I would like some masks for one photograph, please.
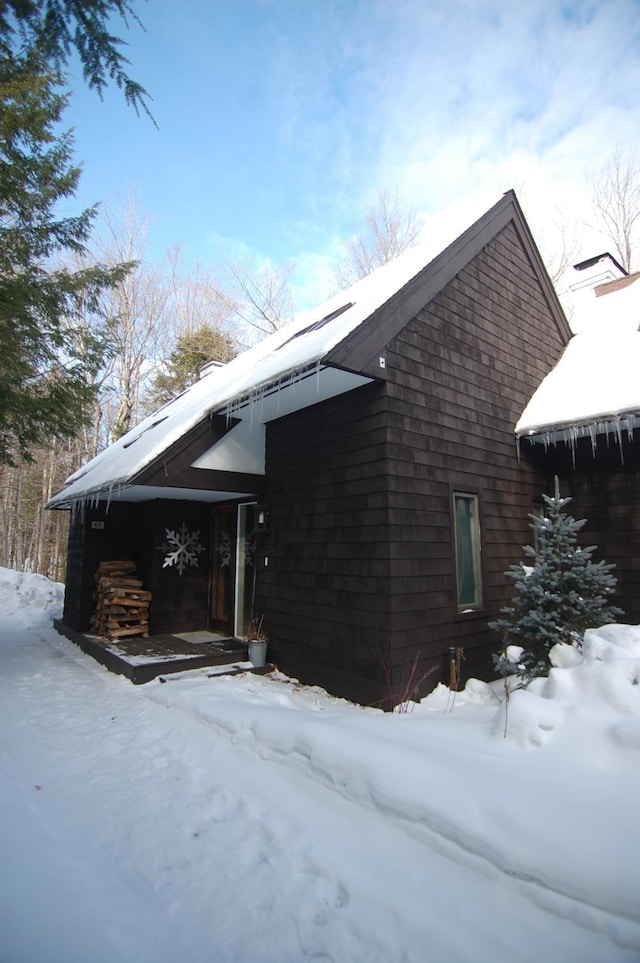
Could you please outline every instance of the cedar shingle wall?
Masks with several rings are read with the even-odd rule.
[[[443,667],[449,645],[465,646],[464,676],[487,672],[496,640],[485,625],[512,594],[512,582],[504,577],[504,569],[521,558],[521,546],[531,540],[527,516],[542,487],[542,476],[528,463],[519,463],[512,430],[528,399],[564,348],[515,232],[509,226],[395,339],[387,354],[387,366],[395,373],[389,388],[393,431],[389,449],[392,477],[390,492],[393,620],[399,670],[411,661],[416,640],[421,640],[428,662]],[[461,617],[456,614],[450,507],[452,489],[479,493],[481,499],[485,613]]]
[[[63,621],[69,628],[82,632],[87,631],[95,606],[94,594],[95,588],[94,576],[100,562],[115,559],[136,559],[136,531],[135,506],[121,503],[113,503],[108,508],[104,503],[94,507],[86,506],[75,513],[70,523],[68,558]],[[92,528],[94,522],[101,524],[103,528]]]
[[[139,541],[141,554],[138,561],[140,576],[153,596],[150,608],[150,632],[158,634],[199,630],[207,626],[208,613],[209,557],[211,518],[210,506],[202,503],[167,500],[156,500],[138,506]],[[184,522],[189,533],[199,532],[198,542],[205,550],[197,556],[198,565],[186,567],[181,575],[175,566],[162,567],[165,556],[166,529],[177,531]]]
[[[417,648],[424,668],[436,667],[425,688],[445,677],[449,645],[466,646],[465,675],[487,672],[496,642],[485,626],[512,593],[512,584],[503,574],[508,565],[521,559],[521,546],[530,540],[527,516],[542,488],[542,475],[528,462],[519,463],[512,429],[528,399],[562,351],[563,344],[515,231],[509,226],[386,347],[388,383],[368,386],[270,424],[267,436],[267,494],[272,526],[267,549],[274,567],[260,571],[258,607],[268,616],[273,658],[286,670],[354,698],[373,701],[387,695],[383,662],[393,664],[396,691],[401,691]],[[450,513],[451,492],[453,487],[481,494],[486,613],[461,618],[456,615]]]
[[[136,563],[139,575],[146,589],[152,592],[149,616],[151,633],[165,633],[203,629],[207,624],[210,527],[210,507],[205,504],[164,500],[156,500],[146,503],[103,503],[93,508],[87,507],[74,518],[70,527],[67,580],[63,622],[75,631],[87,631],[94,609],[95,573],[100,562],[116,559],[130,559]],[[200,542],[206,549],[198,558],[198,567],[188,567],[181,576],[175,567],[162,568],[165,552],[162,546],[166,539],[165,528],[178,529],[184,520],[189,531],[200,531]],[[99,529],[92,528],[92,522],[101,522],[104,527]]]
[[[597,545],[594,561],[602,560],[615,563],[616,567],[613,573],[618,581],[617,592],[613,602],[625,611],[618,621],[634,624],[640,623],[640,469],[622,469],[614,474],[603,474],[595,472],[580,478],[575,477],[565,480],[562,493],[570,493],[574,498],[568,509],[575,517],[588,519],[581,538],[582,544]]]
[[[270,656],[288,672],[365,702],[382,698],[379,666],[372,651],[378,640],[386,638],[389,630],[388,495],[385,467],[386,443],[384,386],[374,384],[271,423],[267,430],[267,502],[270,512],[270,532],[262,541],[262,550],[269,558],[269,567],[259,569],[257,612],[264,612],[271,641]]]
[[[573,498],[566,510],[575,517],[587,520],[579,538],[581,544],[598,546],[593,559],[614,563],[616,567],[613,573],[618,581],[617,592],[613,602],[625,611],[620,621],[632,624],[640,623],[640,432],[636,432],[632,441],[623,432],[620,438],[600,436],[597,444],[595,461],[590,438],[581,439],[572,451],[569,445],[551,446],[546,453],[537,446],[533,453],[534,460],[539,461],[542,457],[549,473],[546,494],[553,494],[553,474],[558,474],[561,496]]]

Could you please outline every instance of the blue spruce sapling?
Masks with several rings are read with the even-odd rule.
[[[556,643],[563,642],[580,647],[585,629],[611,623],[623,611],[607,603],[616,590],[617,581],[610,572],[615,566],[604,561],[594,562],[592,556],[596,546],[581,548],[576,539],[586,520],[577,520],[563,510],[572,499],[560,498],[557,484],[555,497],[544,495],[544,512],[539,515],[530,515],[535,536],[535,547],[527,545],[523,548],[528,560],[512,566],[505,574],[514,580],[517,593],[510,605],[501,609],[502,618],[488,623],[489,627],[499,632],[503,640],[503,648],[494,657],[494,664],[501,674],[519,676],[521,685],[526,685],[535,677],[547,675],[550,667],[549,651]]]

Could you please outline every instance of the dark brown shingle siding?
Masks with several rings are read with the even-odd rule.
[[[387,383],[374,384],[270,424],[267,436],[267,497],[272,519],[271,546],[277,565],[261,575],[259,604],[268,612],[275,659],[285,670],[356,698],[385,698],[384,673],[375,649],[388,653],[400,688],[418,648],[425,666],[437,667],[426,688],[445,676],[449,645],[463,645],[467,648],[466,675],[488,670],[488,652],[496,644],[486,627],[487,616],[495,615],[512,590],[503,570],[518,559],[529,534],[527,517],[543,480],[532,464],[518,462],[513,426],[534,390],[563,350],[563,340],[516,232],[510,224],[387,344]],[[482,504],[486,612],[467,618],[456,617],[450,511],[451,488],[480,492]]]

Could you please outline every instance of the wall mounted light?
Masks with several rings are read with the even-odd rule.
[[[255,520],[256,518],[255,527],[256,531],[261,532],[267,532],[269,529],[269,512],[266,506],[262,505],[257,505],[255,511]]]

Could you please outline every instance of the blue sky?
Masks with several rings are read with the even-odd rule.
[[[160,257],[166,246],[178,244],[189,258],[215,262],[221,247],[276,262],[292,258],[298,263],[296,278],[303,299],[321,295],[333,266],[379,188],[392,189],[425,214],[425,232],[433,235],[454,224],[462,229],[510,188],[515,188],[535,231],[546,233],[557,205],[570,212],[584,208],[584,170],[600,168],[617,144],[640,158],[640,0],[521,0],[437,0],[133,0],[146,30],[114,22],[114,32],[127,41],[132,76],[148,88],[159,129],[127,107],[117,90],[109,90],[103,103],[74,77],[75,93],[65,119],[75,128],[77,158],[84,166],[80,195],[83,203],[108,202],[115,194],[133,190],[150,218],[149,257]]]

